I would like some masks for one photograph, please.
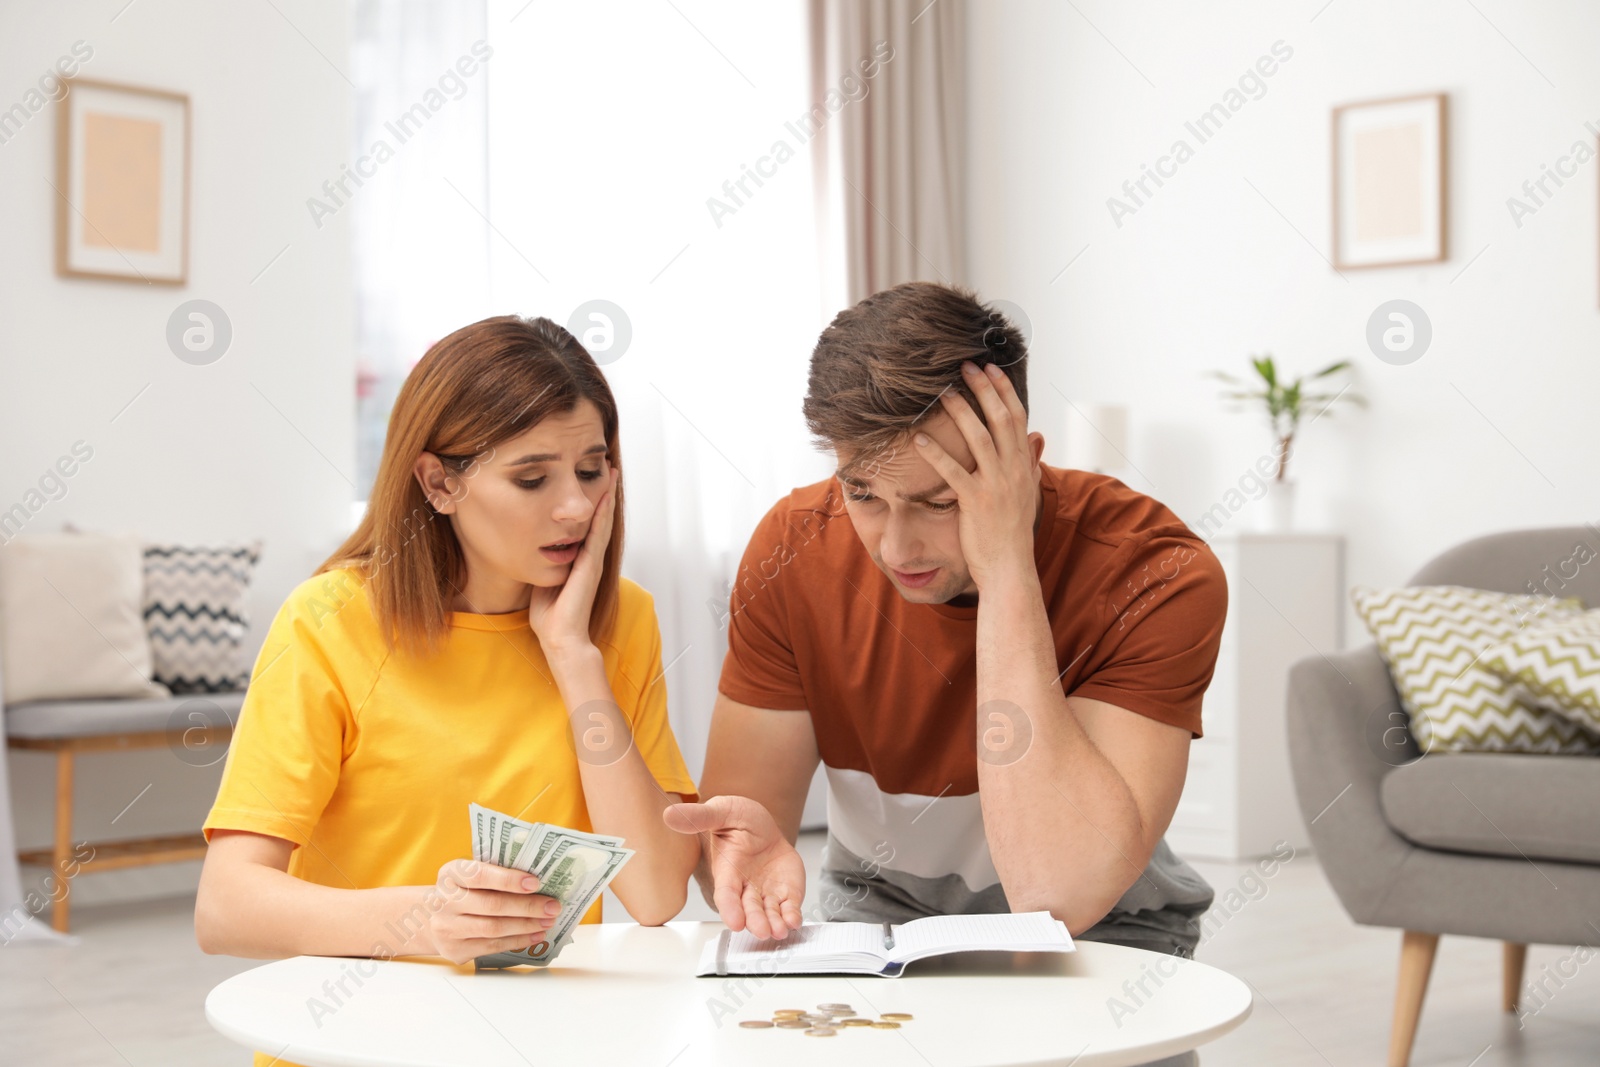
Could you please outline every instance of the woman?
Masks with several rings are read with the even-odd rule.
[[[196,907],[196,936],[204,951],[250,957],[434,955],[457,963],[539,942],[560,908],[528,874],[470,861],[468,806],[472,801],[524,819],[623,836],[637,853],[611,886],[636,921],[659,925],[679,912],[700,842],[666,827],[660,813],[695,792],[667,721],[659,636],[650,595],[619,574],[623,535],[617,405],[598,367],[572,334],[549,320],[504,316],[471,324],[434,345],[409,375],[397,399],[367,512],[357,531],[283,604],[259,654],[214,808],[202,826],[209,842]],[[599,921],[598,902],[583,921]]]

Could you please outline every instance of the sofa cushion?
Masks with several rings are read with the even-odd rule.
[[[236,724],[245,693],[233,692],[139,700],[39,701],[8,706],[5,710],[5,728],[7,736],[33,739],[88,736],[104,734],[186,730],[192,727]]]
[[[7,543],[0,555],[0,659],[3,663],[3,693],[6,703],[52,700],[152,699],[168,696],[168,689],[152,681],[151,651],[140,611],[143,578],[141,544],[136,537],[93,534],[39,534],[19,537]]]
[[[1538,706],[1524,693],[1483,667],[1483,653],[1534,621],[1581,616],[1583,607],[1578,599],[1502,593],[1457,586],[1415,586],[1389,589],[1353,588],[1352,601],[1374,636],[1389,667],[1417,743],[1424,753],[1491,751],[1533,753],[1600,753],[1600,735],[1567,717]]]
[[[1550,711],[1563,714],[1594,731],[1600,732],[1600,608],[1573,618],[1546,619],[1530,625],[1489,649],[1483,656],[1483,667],[1520,687],[1536,703]]]
[[[155,543],[144,547],[144,576],[143,616],[151,651],[154,679],[176,694],[224,692],[240,689],[248,683],[250,665],[244,653],[244,641],[248,624],[246,598],[262,544],[256,543],[194,547]]]
[[[1600,775],[1600,758],[1578,755],[1474,754],[1431,754],[1390,771],[1382,780],[1379,794],[1386,819],[1401,835],[1421,846],[1450,851],[1600,864]]]

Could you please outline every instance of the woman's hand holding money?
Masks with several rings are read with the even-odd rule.
[[[436,885],[427,903],[430,913],[428,924],[436,954],[459,965],[493,953],[525,949],[541,941],[556,921],[562,905],[554,898],[538,894],[539,879],[529,873],[473,860],[453,860],[440,868]]]

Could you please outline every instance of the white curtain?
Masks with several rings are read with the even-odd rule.
[[[811,0],[814,95],[822,100],[876,59],[876,72],[865,95],[841,107],[818,142],[824,260],[835,265],[841,306],[909,280],[964,283],[965,55],[963,45],[965,5],[959,0]]]
[[[350,165],[357,174],[332,193],[352,215],[358,366],[358,496],[364,500],[375,476],[388,416],[402,380],[432,342],[462,325],[494,313],[488,294],[487,186],[489,69],[478,57],[489,44],[483,0],[354,0],[351,72],[356,87]]]
[[[378,137],[481,37],[489,54],[459,100],[450,98],[354,198],[363,365],[371,369],[363,402],[363,485],[369,484],[395,388],[432,339],[487,314],[545,315],[584,332],[597,324],[632,335],[626,347],[597,353],[620,403],[629,531],[623,571],[655,596],[674,728],[693,774],[700,774],[725,643],[727,592],[750,532],[767,509],[790,489],[826,476],[833,464],[811,446],[800,412],[810,349],[840,303],[823,289],[814,147],[822,138],[803,121],[814,106],[805,0],[751,6],[729,0],[548,5],[509,0],[462,4],[359,0],[357,29],[358,145]],[[596,300],[608,302],[604,320],[573,315]]]
[[[628,528],[624,572],[655,596],[674,728],[693,774],[700,773],[725,642],[727,591],[751,530],[769,507],[793,487],[825,477],[832,464],[811,447],[800,413],[809,353],[825,320],[819,280],[810,145],[788,127],[808,107],[808,54],[803,0],[757,5],[717,2],[527,5],[525,0],[491,0],[488,11],[492,87],[488,127],[491,303],[498,310],[568,321],[580,304],[603,299],[621,309],[632,329],[627,349],[600,357],[621,409]]]
[[[632,335],[627,345],[600,356],[621,408],[628,495],[626,572],[655,595],[674,726],[693,773],[700,772],[725,642],[726,592],[750,532],[766,509],[793,487],[825,477],[833,464],[811,446],[800,413],[809,353],[821,328],[842,307],[882,287],[915,278],[961,280],[962,8],[952,0],[794,0],[758,5],[722,0],[588,4],[356,0],[357,150],[394,135],[393,126],[466,57],[473,69],[353,198],[362,364],[362,485],[369,484],[395,388],[432,339],[487,314],[545,315],[584,330],[597,323]],[[598,300],[603,318],[572,318]]]

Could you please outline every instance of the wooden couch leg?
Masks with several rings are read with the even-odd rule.
[[[66,874],[72,855],[73,782],[74,754],[70,749],[62,748],[57,751],[55,828],[51,876],[59,894],[52,906],[51,924],[53,929],[65,933],[69,931],[70,912],[69,907],[70,886],[65,884]]]
[[[1524,974],[1528,946],[1524,943],[1503,942],[1503,1010],[1514,1015],[1518,1011],[1520,989]]]
[[[1439,934],[1405,931],[1403,935],[1393,1023],[1388,1058],[1388,1067],[1408,1067],[1418,1023],[1439,940]]]

